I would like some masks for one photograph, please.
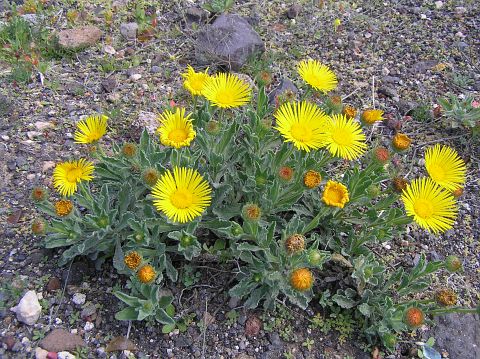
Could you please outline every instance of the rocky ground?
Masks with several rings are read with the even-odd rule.
[[[215,358],[369,358],[373,349],[356,339],[355,333],[342,336],[350,328],[348,322],[337,326],[340,330],[324,334],[319,327],[310,327],[307,319],[321,310],[315,304],[305,312],[281,308],[270,314],[243,311],[241,302],[230,300],[226,294],[228,268],[220,268],[207,262],[195,264],[193,272],[184,272],[180,282],[169,286],[175,296],[177,311],[185,314],[186,330],[163,335],[154,323],[127,323],[116,321],[113,317],[120,305],[111,293],[113,289],[125,283],[109,266],[98,272],[88,261],[78,261],[64,268],[57,267],[58,252],[43,250],[41,240],[31,235],[30,226],[37,214],[30,200],[30,191],[36,185],[51,185],[51,175],[55,162],[75,156],[85,149],[73,144],[72,134],[76,123],[82,116],[97,112],[107,113],[111,119],[107,142],[136,139],[142,127],[148,124],[158,110],[171,101],[184,104],[188,96],[181,89],[181,74],[188,63],[197,68],[201,62],[213,69],[222,59],[200,56],[208,45],[198,48],[205,22],[211,20],[190,1],[150,1],[145,15],[156,18],[156,27],[150,32],[142,32],[147,26],[136,18],[130,2],[120,0],[112,2],[113,16],[109,21],[104,1],[48,1],[49,10],[29,16],[33,27],[41,24],[59,35],[62,46],[69,49],[80,44],[85,48],[48,61],[48,67],[41,75],[35,71],[29,84],[11,80],[11,66],[0,58],[0,267],[1,273],[0,310],[0,358],[47,357],[48,352],[64,352],[57,357],[102,358],[136,357]],[[236,1],[230,12],[243,16],[264,42],[266,50],[263,62],[253,61],[236,71],[252,75],[258,66],[268,66],[273,75],[272,91],[286,77],[301,86],[295,71],[296,62],[308,56],[319,59],[333,68],[340,80],[338,91],[350,104],[360,107],[375,105],[385,111],[397,127],[414,139],[413,150],[398,164],[405,175],[411,179],[422,171],[421,155],[425,145],[441,142],[455,147],[467,162],[469,173],[456,228],[437,238],[414,230],[379,250],[384,258],[411,268],[422,251],[431,259],[441,259],[452,253],[464,259],[465,272],[436,278],[433,289],[447,283],[456,289],[463,305],[472,306],[480,300],[479,191],[480,155],[478,143],[465,130],[454,129],[429,114],[437,99],[449,92],[460,94],[472,93],[479,100],[480,82],[480,10],[474,1],[285,1],[260,1]],[[474,359],[480,357],[480,331],[477,316],[453,316],[440,319],[437,328],[425,327],[414,337],[407,337],[390,358],[410,357],[416,350],[415,342],[433,335],[438,339],[436,349],[452,359]],[[30,325],[21,323],[10,307],[18,303],[28,289],[33,316]],[[393,132],[386,123],[375,128],[374,140],[387,143]],[[0,12],[7,23],[7,1],[0,1]],[[333,25],[336,18],[342,22],[338,29]],[[253,34],[249,35],[254,46],[257,40]],[[470,328],[460,335],[457,328]],[[129,341],[120,339],[128,334]]]

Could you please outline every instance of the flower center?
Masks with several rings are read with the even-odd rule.
[[[333,132],[332,137],[333,141],[337,144],[341,146],[344,146],[352,144],[352,134],[348,131],[344,129],[337,129]]]
[[[331,201],[336,203],[340,203],[343,197],[343,194],[341,190],[337,189],[330,189],[328,196]]]
[[[175,129],[169,132],[168,137],[171,141],[178,143],[185,141],[187,139],[188,135],[187,131],[183,128],[179,129]]]
[[[170,198],[171,202],[176,208],[180,209],[184,209],[188,207],[192,204],[193,200],[193,196],[192,196],[191,192],[185,189],[178,189]]]
[[[426,219],[431,218],[434,212],[434,210],[433,206],[431,202],[423,199],[417,199],[419,200],[415,201],[414,208],[416,214],[420,217],[424,219]]]
[[[291,130],[291,135],[298,141],[305,142],[310,140],[312,136],[311,130],[309,129],[303,124],[302,124],[297,123],[292,125]]]
[[[429,167],[429,173],[433,179],[437,180],[441,180],[445,178],[445,172],[441,165],[437,164],[431,164]]]
[[[69,183],[75,183],[80,179],[82,172],[80,168],[73,168],[68,171],[66,176]]]
[[[217,100],[219,103],[226,104],[232,104],[234,101],[233,97],[230,91],[224,90],[223,91],[219,91],[217,95]]]
[[[193,77],[190,82],[190,85],[193,89],[198,91],[202,90],[204,84],[204,80],[203,77]]]

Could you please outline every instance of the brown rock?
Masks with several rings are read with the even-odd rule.
[[[301,11],[301,6],[298,4],[293,4],[289,9],[287,12],[287,17],[290,19],[294,19],[298,16]]]
[[[119,351],[127,350],[132,351],[138,350],[135,344],[127,338],[125,337],[114,337],[109,343],[106,348],[106,352]]]
[[[50,292],[57,290],[61,288],[61,284],[60,280],[56,277],[51,277],[48,282],[46,288],[47,291]]]
[[[85,344],[81,337],[75,334],[73,334],[63,329],[53,329],[39,344],[40,347],[51,352],[71,351],[78,347],[84,347]]]
[[[6,345],[7,349],[8,350],[12,350],[13,346],[14,346],[16,341],[14,337],[10,335],[8,336],[7,336],[2,340],[5,345]]]
[[[262,326],[262,322],[259,318],[255,316],[250,316],[252,317],[249,317],[245,324],[245,335],[248,336],[257,336]]]
[[[94,26],[84,26],[71,29],[63,30],[59,32],[58,37],[59,45],[66,49],[76,49],[93,45],[99,40],[102,35],[101,31],[98,27]]]

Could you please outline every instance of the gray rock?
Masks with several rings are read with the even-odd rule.
[[[412,70],[415,73],[425,73],[430,70],[439,63],[435,60],[425,60],[427,61],[422,61],[418,62],[413,65]]]
[[[233,309],[238,306],[238,305],[240,301],[241,300],[237,297],[233,297],[232,295],[229,300],[228,305],[230,309]]]
[[[208,19],[209,13],[205,10],[201,8],[197,7],[190,7],[185,10],[185,16],[187,24],[187,25],[191,26],[193,23],[200,24],[206,23]]]
[[[272,346],[278,348],[283,346],[283,342],[279,336],[279,334],[275,332],[271,332],[273,333],[269,333],[269,340]]]
[[[301,11],[301,6],[298,4],[294,4],[288,9],[287,13],[287,17],[290,19],[294,19],[298,16]]]
[[[128,23],[122,23],[120,26],[120,33],[128,40],[133,40],[135,39],[137,35],[138,25],[136,22],[132,22]]]
[[[158,66],[154,65],[153,67],[152,65],[150,72],[154,74],[161,72],[161,68]]]
[[[269,93],[269,100],[270,104],[274,103],[276,100],[278,98],[285,94],[288,91],[290,91],[296,95],[298,93],[298,89],[296,87],[293,83],[293,82],[286,78],[284,78],[280,83],[274,90]]]
[[[115,78],[115,77],[112,76],[102,81],[101,85],[103,89],[106,93],[110,93],[114,91],[117,86],[117,82]]]
[[[37,25],[39,21],[38,15],[36,14],[24,14],[20,16],[31,25]]]
[[[36,292],[32,290],[30,290],[23,296],[19,303],[16,307],[12,308],[12,311],[16,313],[18,321],[22,322],[28,325],[32,325],[36,323],[39,318],[41,313],[41,309]]]
[[[258,34],[245,19],[235,14],[222,14],[212,25],[208,25],[199,32],[195,47],[195,55],[198,62],[203,65],[217,64],[227,66],[233,70],[239,70],[253,54],[264,52],[265,48],[263,41]]]
[[[478,315],[468,314],[459,314],[455,313],[444,316],[436,317],[435,321],[437,325],[430,331],[429,336],[433,336],[436,340],[435,347],[438,350],[446,350],[449,354],[449,358],[462,358],[469,359],[480,358],[480,319]]]
[[[75,49],[87,47],[96,44],[102,35],[102,31],[98,27],[94,26],[84,26],[80,27],[59,31],[58,38],[59,45],[65,49]]]

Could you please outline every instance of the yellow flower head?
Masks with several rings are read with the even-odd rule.
[[[251,97],[251,89],[249,85],[243,81],[237,76],[233,74],[219,73],[209,79],[206,83],[202,94],[214,105],[221,108],[229,108],[238,107],[248,103]]]
[[[293,288],[299,291],[305,291],[311,288],[314,280],[312,272],[307,268],[300,268],[293,271],[290,278],[290,282]]]
[[[447,288],[443,289],[438,290],[435,294],[436,303],[442,306],[451,306],[456,305],[457,301],[457,296],[455,292],[451,289]]]
[[[77,130],[75,131],[74,138],[75,143],[80,143],[87,144],[95,142],[99,140],[106,133],[107,123],[108,117],[104,115],[97,115],[93,116],[90,116],[83,120],[77,123]]]
[[[211,201],[211,189],[206,180],[195,170],[183,167],[175,167],[172,172],[168,170],[161,176],[152,190],[153,202],[156,208],[163,213],[170,219],[176,222],[184,223],[192,220],[201,215],[205,208],[209,206]]]
[[[342,113],[348,118],[355,118],[357,111],[355,108],[349,105],[347,105],[343,108],[343,112]]]
[[[322,179],[321,174],[316,171],[312,170],[308,170],[305,174],[303,179],[304,181],[305,186],[310,189],[317,188],[320,184]]]
[[[348,118],[344,115],[333,115],[327,122],[324,131],[324,138],[323,140],[324,144],[332,155],[341,157],[342,158],[350,160],[356,159],[362,155],[366,150],[367,147],[366,142],[366,138],[361,129],[360,125],[351,118]]]
[[[303,80],[315,89],[320,91],[326,93],[335,89],[338,83],[338,81],[334,73],[330,69],[329,67],[323,64],[316,60],[310,59],[308,60],[304,60],[300,62],[297,69],[299,74]]]
[[[447,146],[436,144],[435,146],[427,148],[425,155],[425,166],[428,173],[434,182],[446,189],[454,191],[460,188],[464,185],[466,176],[466,166],[464,161],[459,156],[455,150]]]
[[[162,113],[159,117],[160,125],[156,132],[160,135],[160,140],[163,145],[178,148],[190,145],[191,141],[195,138],[196,134],[190,119],[191,114],[185,117],[185,109],[177,108],[175,113],[167,110]]]
[[[81,159],[76,161],[69,161],[57,164],[53,172],[53,185],[60,194],[64,196],[71,196],[77,189],[77,185],[82,181],[89,181],[93,178],[92,174],[94,170],[93,163],[84,159]]]
[[[446,231],[452,227],[457,215],[457,209],[454,197],[451,193],[444,190],[430,178],[420,178],[412,181],[403,192],[402,196],[402,200],[404,204],[407,215],[412,216],[416,223],[421,227],[435,233]]]
[[[196,72],[189,64],[186,71],[186,72],[182,74],[184,81],[183,85],[193,96],[203,95],[203,91],[205,87],[206,83],[210,77],[208,73],[208,68],[203,72]]]
[[[367,125],[372,125],[376,122],[384,120],[383,119],[383,111],[376,109],[367,109],[362,113],[360,118],[363,123]]]
[[[56,202],[55,203],[54,205],[56,213],[59,217],[63,217],[66,216],[72,212],[73,206],[72,202],[69,200],[60,200]]]
[[[137,273],[137,277],[139,281],[146,284],[151,282],[155,279],[156,275],[156,272],[154,268],[150,265],[145,265],[139,269]]]
[[[274,115],[277,126],[274,128],[279,131],[284,138],[284,142],[292,142],[297,149],[308,152],[312,149],[317,149],[321,147],[322,143],[323,134],[322,130],[328,117],[313,103],[309,103],[305,102],[286,103],[282,105]]]
[[[326,205],[344,208],[345,203],[349,202],[349,195],[348,190],[346,186],[338,182],[332,181],[330,179],[327,183],[323,192],[322,199]]]
[[[128,268],[133,270],[140,266],[142,259],[141,255],[137,252],[135,251],[133,251],[129,253],[124,257],[124,262],[125,264]]]
[[[407,135],[399,133],[398,133],[393,137],[392,142],[392,144],[394,148],[400,151],[408,149],[410,146],[412,141]]]

